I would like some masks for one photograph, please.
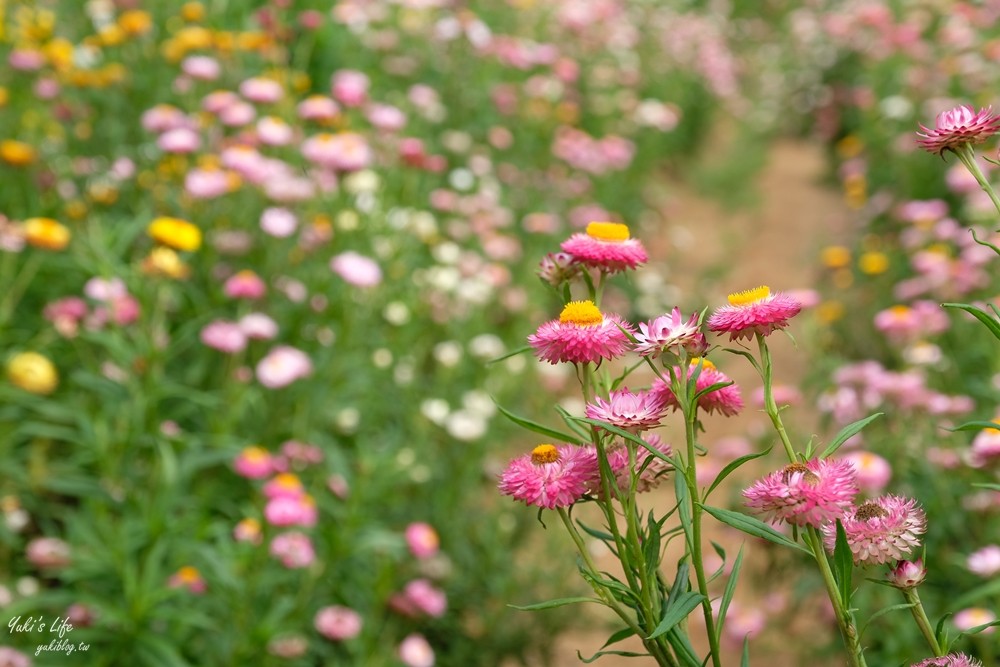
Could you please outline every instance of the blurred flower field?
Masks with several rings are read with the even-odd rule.
[[[1000,655],[994,623],[1000,591],[998,392],[996,230],[995,98],[1000,5],[981,3],[631,1],[275,0],[0,0],[0,452],[0,665],[334,665],[432,667],[566,664],[558,634],[602,622],[559,604],[514,608],[593,593],[628,634],[648,656],[605,656],[598,664],[719,664],[723,648],[742,664],[770,664],[773,646],[806,665],[848,650],[855,665],[993,665]],[[732,285],[738,251],[714,268],[686,261],[714,231],[683,235],[669,208],[673,189],[694,187],[733,211],[769,194],[752,188],[774,140],[792,137],[821,147],[829,161],[825,187],[843,197],[843,233],[814,250],[809,284]],[[797,387],[772,376],[767,344],[788,331],[810,360]],[[575,507],[605,509],[606,529],[583,527]],[[620,558],[623,578],[591,566],[590,554]],[[772,504],[783,493],[812,508],[799,512]],[[755,410],[775,432],[743,426]],[[872,547],[876,524],[897,542]],[[790,641],[803,623],[822,632]],[[705,273],[677,275],[673,261]]]

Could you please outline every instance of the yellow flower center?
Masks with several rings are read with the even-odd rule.
[[[196,583],[201,580],[201,576],[199,570],[192,566],[183,566],[177,572],[177,577],[181,582],[189,584]]]
[[[574,324],[580,326],[591,326],[600,324],[603,320],[603,316],[600,311],[592,301],[587,300],[583,301],[573,301],[566,304],[559,317],[559,321],[564,324]]]
[[[250,462],[262,462],[270,459],[270,453],[261,447],[257,446],[247,446],[242,452],[243,457]]]
[[[696,366],[700,363],[702,363],[704,369],[715,370],[716,368],[715,364],[709,360],[701,357],[693,357],[690,362],[691,366]]]
[[[801,473],[803,481],[812,485],[819,483],[819,477],[810,469],[804,464],[800,462],[795,462],[786,466],[782,470],[782,478],[786,484],[794,473]]]
[[[541,444],[532,449],[531,458],[533,463],[539,465],[556,462],[560,459],[560,455],[556,447],[551,444]]]
[[[728,295],[728,302],[734,306],[744,306],[758,302],[770,296],[770,290],[768,286],[761,286],[752,289],[734,293]]]
[[[612,242],[622,242],[628,240],[630,235],[628,226],[623,224],[611,222],[592,222],[587,225],[586,230],[587,235],[597,240]]]

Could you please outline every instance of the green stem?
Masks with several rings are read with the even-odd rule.
[[[761,363],[761,375],[763,383],[765,402],[765,409],[782,443],[790,462],[795,463],[797,459],[773,396],[772,371],[772,364],[769,350],[763,336],[757,332],[756,337],[760,353]]]
[[[818,531],[815,527],[809,527],[807,533],[809,537],[808,544],[811,548],[816,561],[818,565],[830,600],[834,608],[837,622],[846,646],[851,667],[868,667],[860,646],[860,639],[851,614],[844,606],[840,596],[840,592],[823,547],[823,543]]]
[[[976,154],[971,144],[966,143],[954,151],[958,157],[975,178],[984,192],[988,195],[998,212],[1000,214],[1000,199],[990,183],[982,172],[976,160]]]
[[[910,609],[915,621],[928,644],[935,656],[939,657],[945,655],[939,643],[921,602],[916,588],[900,589],[907,602],[913,605]]]

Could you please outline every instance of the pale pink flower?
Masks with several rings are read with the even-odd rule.
[[[244,350],[247,344],[247,338],[245,334],[237,323],[221,320],[216,320],[205,326],[200,333],[200,340],[207,346],[220,351],[232,354]]]
[[[673,469],[671,464],[656,456],[645,448],[640,446],[636,450],[636,470],[641,472],[635,489],[639,494],[656,488],[662,481],[665,474]],[[657,434],[645,434],[642,439],[655,450],[666,456],[670,456],[672,452],[671,446],[663,442]],[[613,466],[620,488],[627,490],[630,478],[627,468],[628,459],[625,455],[623,466],[618,470]]]
[[[919,138],[916,143],[929,152],[940,155],[946,150],[954,151],[959,147],[970,144],[981,144],[1000,130],[1000,118],[992,112],[992,107],[988,106],[977,111],[971,105],[962,105],[937,115],[933,129],[920,125],[922,132],[916,132]]]
[[[267,482],[262,489],[263,494],[270,499],[281,497],[289,497],[296,498],[306,494],[301,481],[298,476],[292,473],[282,472]]]
[[[315,561],[315,550],[309,537],[303,533],[294,531],[281,534],[275,537],[271,542],[269,551],[271,555],[279,559],[286,568],[292,569],[308,567]]]
[[[333,257],[330,262],[330,269],[347,282],[355,286],[365,288],[374,287],[380,284],[382,280],[382,271],[378,264],[373,260],[353,251],[347,251]]]
[[[271,236],[279,238],[285,238],[292,235],[298,227],[298,221],[294,213],[286,208],[278,207],[269,207],[264,210],[260,219],[260,226],[263,231]]]
[[[261,543],[262,539],[262,534],[260,521],[254,518],[244,518],[237,523],[233,531],[233,538],[237,541],[257,545]]]
[[[200,169],[196,168],[187,172],[184,181],[185,191],[195,199],[210,199],[219,197],[229,192],[231,185],[230,175],[225,171],[214,169]]]
[[[927,572],[922,560],[918,558],[914,561],[901,560],[891,569],[887,575],[888,582],[894,586],[901,589],[910,589],[919,585],[924,581]]]
[[[440,546],[440,540],[438,534],[430,524],[422,522],[409,523],[405,530],[405,540],[410,551],[417,559],[427,559],[437,554]]]
[[[157,141],[158,147],[165,152],[177,154],[188,154],[197,151],[201,145],[201,140],[199,134],[194,130],[187,127],[179,127],[167,131],[160,135]]]
[[[692,361],[687,370],[689,380],[701,364],[701,370],[695,382],[697,392],[701,392],[716,384],[729,384],[704,394],[698,400],[698,407],[711,414],[717,412],[725,416],[735,416],[743,409],[744,405],[739,386],[733,382],[731,378],[717,369],[713,363],[706,359],[697,359]],[[651,392],[663,394],[666,407],[671,407],[676,411],[681,407],[670,385],[660,378],[656,378],[653,382]],[[681,368],[675,366],[673,370],[675,375],[679,375]]]
[[[968,461],[971,466],[976,467],[983,467],[996,462],[1000,461],[1000,423],[997,428],[985,428],[979,431],[973,439],[968,454]]]
[[[31,667],[32,661],[27,655],[11,647],[4,646],[0,648],[0,666],[7,667]],[[433,665],[433,661],[429,664]]]
[[[200,595],[205,593],[207,589],[207,585],[199,570],[192,566],[183,566],[168,578],[167,587],[175,589],[184,589],[195,595]]]
[[[224,293],[228,298],[237,299],[248,299],[253,300],[262,298],[266,293],[266,284],[256,273],[251,270],[241,270],[227,279],[224,285]]]
[[[363,136],[354,132],[340,132],[335,134],[323,133],[312,136],[303,141],[301,148],[302,155],[307,159],[321,166],[340,171],[354,171],[362,169],[370,165],[374,158],[372,150]]]
[[[276,496],[268,501],[264,509],[264,516],[268,523],[274,526],[286,527],[296,525],[307,527],[315,526],[318,518],[318,514],[315,502],[307,493],[299,496]]]
[[[33,71],[41,69],[45,65],[46,57],[42,51],[32,48],[13,48],[8,56],[8,63],[12,69],[20,71]]]
[[[575,234],[561,244],[561,249],[572,256],[583,265],[609,273],[613,273],[635,268],[647,262],[648,258],[645,248],[639,240],[630,238],[628,226],[612,222],[592,222],[587,225],[586,232]]]
[[[543,257],[539,265],[538,274],[541,279],[551,285],[558,287],[567,281],[579,275],[582,265],[578,263],[571,254],[559,252],[561,253],[550,253]]]
[[[853,467],[847,462],[814,459],[806,463],[792,463],[780,470],[770,473],[743,491],[747,506],[763,516],[768,521],[775,524],[785,522],[793,525],[818,527],[843,516],[858,491]]]
[[[536,447],[531,453],[523,455],[511,461],[500,477],[499,490],[504,495],[508,495],[529,505],[551,509],[570,506],[581,499],[595,482],[598,472],[595,450],[567,445],[557,447],[549,444],[544,444]]]
[[[380,130],[388,132],[397,132],[405,127],[407,120],[405,114],[397,107],[385,104],[371,104],[366,111],[366,117],[373,127]]]
[[[192,78],[204,81],[211,81],[217,79],[221,73],[221,66],[218,60],[209,56],[201,55],[192,55],[185,58],[181,63],[181,70],[188,76]]]
[[[362,617],[355,610],[342,606],[334,605],[321,608],[314,617],[314,626],[319,633],[331,641],[345,641],[360,635],[363,625]]]
[[[435,663],[435,655],[433,649],[427,641],[422,635],[413,633],[403,639],[399,646],[398,653],[400,660],[408,667],[434,667]]]
[[[882,491],[888,484],[892,476],[892,467],[888,460],[871,452],[856,450],[843,455],[842,459],[852,464],[857,474],[857,482],[861,491],[868,494],[876,494]]]
[[[265,116],[258,120],[256,126],[257,136],[260,142],[268,146],[285,146],[290,144],[294,140],[295,134],[293,128],[282,119],[272,116]]]
[[[1000,546],[992,544],[972,552],[967,558],[966,565],[970,572],[985,578],[991,578],[1000,573]]]
[[[644,391],[633,393],[626,387],[612,391],[607,401],[597,396],[594,401],[586,406],[586,416],[591,419],[596,419],[633,432],[638,432],[658,425],[664,415],[666,404],[664,395],[660,392]]]
[[[351,107],[357,107],[363,105],[367,99],[370,82],[369,77],[360,71],[352,70],[339,70],[333,74],[331,85],[331,91],[334,98],[346,106]]]
[[[944,656],[938,657],[928,658],[912,665],[911,667],[983,667],[982,663],[963,653],[950,653]]]
[[[270,317],[261,313],[249,313],[240,318],[238,325],[241,330],[248,339],[259,340],[269,340],[275,338],[279,332],[278,324]]]
[[[51,537],[39,537],[33,539],[26,545],[25,554],[27,561],[37,568],[46,569],[54,569],[66,567],[72,562],[71,552],[69,544],[62,539]]]
[[[333,119],[340,113],[340,109],[336,102],[331,98],[319,95],[313,95],[300,102],[297,108],[297,112],[300,118],[305,120],[322,121],[329,121]]]
[[[969,630],[978,626],[987,624],[995,621],[996,617],[995,613],[988,609],[980,607],[973,607],[964,609],[956,613],[952,619],[952,622],[959,631],[964,631]],[[980,634],[985,635],[995,633],[996,627],[991,627],[982,631]]]
[[[841,520],[856,564],[880,564],[902,559],[920,545],[920,537],[926,527],[926,516],[915,500],[893,495],[884,495],[847,510]],[[829,523],[822,527],[825,545],[830,552],[834,550],[836,539],[835,524]]]
[[[141,121],[141,125],[146,131],[155,132],[165,132],[169,130],[181,127],[188,127],[192,124],[185,113],[176,107],[165,104],[159,104],[147,110],[142,114]]]
[[[298,349],[288,346],[279,346],[272,349],[256,366],[256,375],[259,382],[267,388],[275,389],[284,387],[311,374],[313,370],[312,363],[308,356]]]
[[[772,294],[766,285],[754,289],[728,295],[729,304],[722,306],[711,315],[706,323],[710,331],[729,333],[732,340],[753,338],[755,334],[766,336],[775,331],[786,327],[789,319],[800,312],[802,305],[793,298],[783,293]]]
[[[248,100],[257,103],[274,103],[280,100],[284,95],[284,91],[280,83],[274,80],[261,77],[254,77],[246,80],[240,83],[239,90],[240,94]]]
[[[436,618],[443,616],[447,609],[447,597],[444,591],[436,587],[428,579],[417,579],[407,583],[402,592],[393,596],[390,603],[394,610],[403,614],[413,617],[425,616]]]
[[[599,362],[604,359],[612,359],[622,356],[629,348],[630,342],[623,330],[632,333],[632,327],[617,315],[601,313],[591,301],[574,301],[566,304],[559,318],[545,323],[539,327],[536,333],[528,336],[528,342],[534,350],[537,357],[552,364],[563,362],[580,363]]]
[[[227,107],[233,104],[241,101],[237,94],[229,90],[217,90],[206,95],[202,100],[201,106],[203,110],[213,114],[218,114]]]
[[[255,109],[250,103],[238,99],[223,108],[218,113],[219,121],[224,125],[231,127],[241,127],[247,125],[256,119],[257,113]]]
[[[679,308],[675,307],[669,315],[660,316],[647,323],[639,323],[634,351],[643,356],[655,358],[664,352],[679,356],[681,348],[690,356],[701,356],[708,348],[707,342],[698,322],[698,313],[693,313],[685,322]]]

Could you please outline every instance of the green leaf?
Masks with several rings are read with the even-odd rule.
[[[705,500],[713,490],[733,472],[746,463],[752,460],[763,457],[769,454],[773,447],[773,445],[761,452],[743,456],[727,464],[717,476],[704,495]]]
[[[703,396],[734,384],[735,384],[735,381],[721,382],[715,383],[701,390],[694,394],[693,399],[696,401]]]
[[[1000,340],[1000,322],[994,317],[985,311],[973,305],[960,303],[942,303],[942,307],[959,309],[969,313],[986,326],[993,336]]]
[[[507,359],[524,353],[532,349],[531,345],[525,345],[509,352],[499,357],[491,359],[486,362],[487,365],[498,363]]]
[[[741,659],[741,667],[750,667],[749,656],[749,633],[744,639],[743,651]]]
[[[666,633],[683,620],[696,608],[701,604],[705,597],[699,593],[688,591],[677,598],[669,600],[659,624],[646,639],[654,639]]]
[[[911,608],[915,606],[915,603],[902,603],[894,605],[879,610],[871,615],[863,627],[859,630],[859,637],[863,637],[868,626],[876,619],[893,611]]]
[[[744,357],[748,360],[759,374],[762,374],[762,369],[756,359],[749,351],[730,348],[724,348],[724,351]]]
[[[565,443],[580,444],[579,440],[572,436],[521,417],[515,415],[498,404],[496,404],[502,414],[515,423],[527,429]]]
[[[839,586],[840,595],[844,608],[849,609],[851,601],[853,566],[853,554],[850,548],[842,522],[838,519],[836,523],[836,539],[834,552],[833,565],[834,574]]]
[[[624,651],[599,651],[588,659],[583,657],[583,655],[577,650],[577,655],[582,663],[589,664],[606,655],[615,655],[625,657],[647,657],[651,655],[647,653],[640,653]]]
[[[834,438],[828,446],[824,449],[819,458],[824,459],[832,455],[838,449],[850,438],[858,433],[871,422],[885,413],[876,413],[863,419],[854,422],[844,427]]]
[[[974,229],[971,230],[974,241],[978,244],[983,246],[988,247],[993,250],[996,254],[1000,255],[1000,248],[993,244],[987,241],[984,241],[978,238]],[[998,164],[997,162],[988,158],[984,158],[988,161],[994,164]]]
[[[947,428],[945,429],[953,432],[968,431],[976,431],[984,429],[996,429],[1000,428],[1000,424],[994,421],[976,420],[964,423],[956,427]]]
[[[624,438],[642,447],[658,458],[667,462],[676,467],[676,462],[651,446],[643,440],[634,434],[630,432],[602,421],[583,417],[570,417],[575,421],[592,425]]]
[[[956,641],[965,636],[969,636],[977,634],[991,627],[1000,625],[1000,620],[996,620],[991,622],[979,625],[962,632],[956,637]]]
[[[950,643],[947,630],[945,626],[946,620],[954,614],[952,612],[948,612],[938,620],[935,630],[935,636],[943,650],[947,651]]]
[[[677,655],[682,661],[686,667],[704,667],[703,663],[697,656],[695,651],[687,637],[680,629],[675,627],[667,635],[667,640]]]
[[[718,614],[718,623],[716,629],[717,640],[721,638],[727,612],[735,592],[742,563],[743,553],[743,546],[742,544],[734,562],[732,571],[728,580],[722,597],[720,603]]]
[[[592,434],[578,424],[575,420],[576,418],[572,415],[560,405],[556,405],[555,409],[569,428],[579,437],[581,442],[588,442],[593,438]]]
[[[750,535],[764,539],[773,543],[799,550],[812,556],[812,552],[801,545],[791,540],[784,535],[757,519],[741,513],[705,505],[701,505],[704,510],[719,521]]]
[[[973,483],[972,486],[979,487],[987,489],[996,491],[1000,491],[1000,484],[990,483]]]
[[[584,597],[566,597],[533,604],[522,606],[510,604],[509,607],[522,611],[537,611],[575,604],[582,603],[596,603],[602,605],[606,604],[598,598]]]
[[[690,547],[690,538],[692,534],[692,517],[688,491],[686,480],[680,474],[674,476],[675,486],[675,492],[679,517],[685,533],[685,538]]]
[[[635,635],[635,630],[629,627],[626,627],[611,635],[606,642],[602,645],[602,649],[630,637]]]

